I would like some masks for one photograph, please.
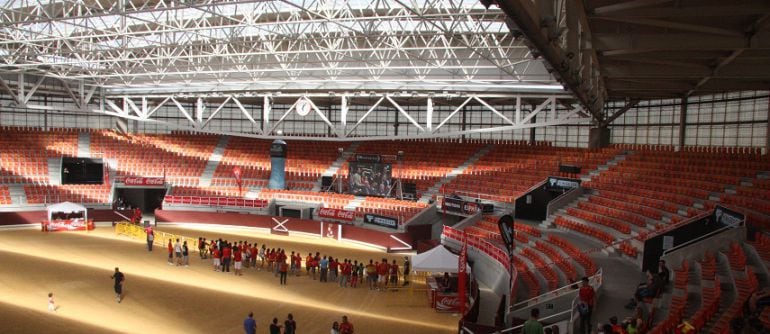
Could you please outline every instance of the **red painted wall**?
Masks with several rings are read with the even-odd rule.
[[[155,210],[156,222],[174,222],[215,224],[267,228],[272,228],[278,225],[273,218],[279,222],[287,221],[283,224],[288,230],[315,234],[319,234],[321,222],[317,221],[294,218],[265,216],[235,213],[225,213],[207,212]],[[343,225],[342,238],[369,243],[389,248],[405,246],[393,239],[389,235],[394,235],[408,244],[412,244],[412,237],[406,233],[389,233],[348,225]]]

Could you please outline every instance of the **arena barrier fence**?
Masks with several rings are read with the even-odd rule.
[[[154,237],[153,246],[162,247],[166,246],[165,242],[170,239],[173,244],[178,238],[180,242],[188,242],[188,248],[192,250],[198,250],[198,239],[196,238],[179,235],[161,231],[153,230]],[[126,222],[122,222],[115,225],[115,231],[117,235],[122,235],[134,239],[147,241],[147,234],[145,230],[142,226],[133,224]]]

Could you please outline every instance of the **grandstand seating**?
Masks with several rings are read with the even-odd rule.
[[[0,205],[8,205],[12,203],[12,200],[7,186],[0,186]]]
[[[550,175],[562,175],[559,170],[559,164],[579,165],[585,173],[604,163],[619,152],[614,149],[590,150],[566,148],[557,148],[546,145],[532,146],[531,145],[494,145],[487,154],[483,156],[466,171],[443,188],[446,193],[457,193],[461,195],[508,203]]]
[[[596,274],[597,269],[593,261],[586,255],[584,251],[573,245],[565,239],[552,235],[544,235],[537,227],[520,222],[515,224],[514,235],[516,242],[516,249],[515,258],[520,259],[514,263],[518,271],[520,280],[519,291],[529,298],[534,297],[545,291],[551,290],[576,282],[579,276]],[[484,238],[501,248],[504,247],[497,223],[500,217],[490,216],[484,216],[472,226],[465,227],[464,231],[469,234]],[[537,277],[542,277],[547,286],[541,287]],[[525,259],[535,267],[530,268],[521,261]],[[574,264],[580,265],[580,269]]]
[[[716,259],[713,253],[707,252],[700,263],[701,269],[701,300],[699,309],[690,317],[692,325],[695,327],[696,332],[699,332],[713,316],[717,312],[722,292],[719,279],[716,275]]]
[[[354,195],[331,193],[323,193],[307,191],[293,191],[283,190],[264,189],[257,195],[261,199],[267,200],[276,199],[291,201],[296,201],[322,203],[324,207],[341,209],[356,197]]]
[[[46,185],[30,184],[24,186],[26,196],[28,204],[37,204],[56,203],[66,201],[91,204],[101,204],[108,203],[111,189],[110,184],[94,185],[85,185],[81,184],[73,185]]]
[[[615,145],[618,149],[634,149],[635,151],[582,185],[595,191],[559,216],[565,218],[554,222],[561,226],[572,229],[609,244],[612,239],[619,241],[627,238],[630,232],[635,231],[638,239],[643,241],[651,232],[682,221],[714,208],[717,203],[715,196],[720,198],[719,202],[757,211],[749,213],[749,221],[770,222],[770,218],[761,213],[770,212],[770,203],[755,195],[765,195],[762,181],[755,179],[758,187],[739,187],[736,195],[725,194],[726,190],[741,183],[743,179],[756,177],[757,173],[770,167],[768,161],[759,158],[755,152],[729,154],[729,159],[725,159],[725,153],[685,151],[681,152]],[[627,241],[618,243],[618,248],[626,255],[636,259],[640,251]],[[592,224],[603,225],[612,229],[607,231],[579,225],[578,219]]]
[[[681,267],[674,270],[674,292],[670,302],[667,317],[649,331],[650,334],[660,334],[672,332],[680,322],[685,313],[690,301],[688,301],[688,289],[690,265],[688,260],[684,260],[681,265]]]
[[[310,190],[320,177],[331,165],[338,158],[338,147],[346,148],[348,144],[342,144],[334,142],[314,141],[291,141],[287,150],[286,167],[286,177],[288,188],[294,190]],[[232,172],[236,166],[241,167],[241,179],[246,180],[268,180],[271,168],[269,152],[271,141],[236,137],[232,137],[229,141],[223,155],[222,160],[215,171],[213,182],[230,181],[235,182]]]
[[[735,290],[735,294],[734,298],[727,309],[722,311],[720,316],[712,328],[712,332],[719,333],[729,333],[730,327],[730,321],[738,316],[742,311],[745,303],[753,292],[758,288],[758,282],[756,276],[752,268],[746,266],[746,256],[741,246],[735,242],[732,242],[725,254],[726,254],[731,272],[731,276],[733,280],[732,285]]]
[[[104,131],[91,132],[91,155],[117,160],[116,176],[118,180],[128,177],[164,177],[168,183],[179,184],[196,185],[218,141],[218,137],[206,135],[176,134],[168,135],[134,134],[122,134],[112,131]]]
[[[483,147],[483,144],[455,143],[424,141],[376,141],[363,143],[356,149],[356,153],[367,154],[374,154],[390,156],[390,161],[397,156],[399,151],[403,153],[401,161],[391,161],[394,165],[392,178],[400,179],[404,182],[416,183],[417,193],[423,193],[439,181],[447,176],[451,171],[460,166]],[[348,173],[347,165],[339,170],[339,175],[346,179]]]
[[[66,129],[52,129],[48,131],[4,127],[0,134],[0,183],[33,183],[44,184],[49,181],[48,170],[48,158],[59,158],[63,156],[74,157],[77,151],[77,132]]]

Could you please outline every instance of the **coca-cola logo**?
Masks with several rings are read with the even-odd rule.
[[[460,307],[460,300],[459,296],[437,296],[436,305],[436,309],[441,311],[445,311],[458,310]]]
[[[153,178],[133,177],[128,177],[124,179],[124,184],[129,185],[163,185],[164,183],[164,179],[162,178]]]
[[[344,220],[354,220],[354,212],[352,211],[341,210],[329,208],[321,208],[318,213],[320,217],[328,218]]]

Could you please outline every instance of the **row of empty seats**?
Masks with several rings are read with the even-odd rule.
[[[596,265],[584,252],[565,239],[552,235],[544,236],[537,227],[521,222],[516,222],[514,226],[514,237],[516,241],[514,257],[517,261],[513,262],[518,272],[518,294],[525,298],[531,298],[548,291],[573,283],[583,275],[593,275],[597,270]],[[500,248],[504,247],[497,222],[500,218],[487,215],[473,225],[465,227],[464,231],[468,234],[484,238]],[[532,267],[527,266],[526,263],[530,263]],[[540,282],[546,284],[541,286]]]
[[[164,201],[164,205],[187,205],[196,206],[219,207],[257,208],[263,208],[267,206],[268,202],[260,199],[255,199],[251,200],[247,199],[228,197],[208,197],[186,196],[165,196]]]
[[[67,201],[79,203],[98,204],[105,204],[109,203],[110,192],[111,188],[108,184],[96,185],[44,185],[31,184],[23,186],[28,204],[40,204],[57,203]]]
[[[511,202],[516,198],[550,175],[559,175],[560,165],[580,165],[582,174],[592,170],[605,163],[619,151],[615,149],[590,150],[567,148],[557,148],[546,145],[533,146],[529,145],[512,145],[502,146],[492,146],[489,151],[460,175],[444,187],[444,193],[456,193],[467,196],[502,202]]]
[[[10,196],[9,190],[7,186],[0,185],[0,205],[8,205],[12,203],[12,200]]]

